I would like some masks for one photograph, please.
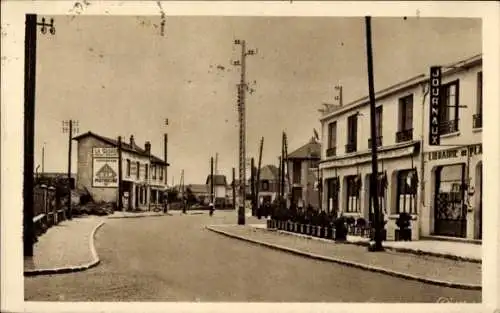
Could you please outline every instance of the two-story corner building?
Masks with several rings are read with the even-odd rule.
[[[214,205],[217,207],[224,207],[226,206],[227,194],[226,196],[227,190],[227,183],[226,176],[217,174],[216,176],[215,173],[212,177],[212,175],[208,175],[206,180],[206,184],[210,195],[210,189],[212,178],[213,176],[213,187]]]
[[[135,144],[133,135],[128,142],[122,142],[121,150],[123,201],[124,209],[146,209],[161,203],[162,195],[166,188],[166,168],[170,164],[151,154],[151,143],[146,141],[144,149]],[[77,163],[77,174],[76,185],[77,189],[86,189],[95,201],[117,202],[118,194],[118,141],[90,132],[72,138],[78,142]]]
[[[319,192],[316,187],[316,183],[318,179],[318,166],[321,155],[321,143],[312,138],[309,142],[290,153],[287,157],[288,175],[290,179],[291,190],[290,201],[295,204],[304,207],[304,208],[310,205],[316,208],[319,208],[320,199],[319,198]]]
[[[412,215],[412,239],[416,240],[422,236],[436,235],[475,238],[480,234],[481,189],[481,133],[482,89],[481,56],[476,56],[443,69],[442,76],[440,120],[441,146],[429,146],[429,74],[423,74],[376,92],[376,142],[378,149],[378,201],[386,219],[387,240],[395,239],[395,222],[400,212],[406,212]],[[323,181],[323,207],[330,211],[371,220],[373,211],[370,199],[371,154],[369,98],[365,97],[321,116],[323,145],[320,167]],[[468,180],[469,192],[463,188]],[[476,190],[472,197],[472,189]]]
[[[263,205],[265,203],[272,203],[277,198],[279,190],[279,170],[277,166],[270,164],[271,165],[266,165],[261,168],[260,172],[258,201],[259,205]]]

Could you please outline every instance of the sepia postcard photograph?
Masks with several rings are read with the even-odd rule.
[[[499,63],[498,50],[499,4],[494,2],[439,2],[285,1],[277,2],[185,1],[2,1],[2,245],[2,312],[165,312],[169,311],[252,312],[498,312],[499,181]]]

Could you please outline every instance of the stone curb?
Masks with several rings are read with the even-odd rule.
[[[278,245],[273,244],[258,240],[252,239],[221,230],[216,229],[211,226],[205,226],[208,230],[233,238],[255,243],[264,246],[278,250],[285,251],[298,255],[320,260],[332,262],[365,270],[376,272],[406,279],[413,280],[436,285],[454,288],[473,290],[482,290],[482,286],[474,284],[464,284],[426,278],[382,268],[345,260],[337,258],[328,257]]]
[[[444,253],[432,252],[422,250],[418,249],[411,249],[402,247],[398,247],[384,246],[384,249],[389,250],[396,252],[402,253],[406,253],[418,255],[424,255],[436,257],[444,258],[456,261],[468,262],[482,264],[482,260],[473,258],[458,256]],[[260,228],[261,230],[266,231],[276,231],[283,234],[292,236],[296,236],[313,240],[316,240],[328,242],[332,242],[346,244],[350,244],[362,246],[369,246],[369,242],[361,242],[363,241],[355,242],[346,241],[342,242],[336,242],[333,240],[311,236],[310,235],[300,234],[295,233],[281,230],[273,229],[267,229]]]
[[[92,256],[92,261],[83,265],[77,266],[72,266],[56,268],[48,269],[24,270],[24,276],[51,275],[56,274],[60,274],[84,271],[97,266],[100,262],[94,243],[95,235],[97,231],[101,226],[106,223],[102,220],[99,224],[94,227],[89,238],[89,246]]]

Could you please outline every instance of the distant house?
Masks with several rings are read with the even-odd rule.
[[[186,191],[188,187],[189,188],[198,201],[201,203],[207,204],[209,201],[210,194],[209,193],[209,187],[205,184],[191,184],[186,186]]]
[[[320,159],[321,148],[321,144],[312,137],[309,142],[292,152],[288,156],[287,161],[291,183],[291,202],[297,204],[303,204],[303,207],[307,207],[309,204],[315,207],[319,207],[319,192],[316,187],[318,178],[318,167]]]
[[[213,192],[215,204],[217,206],[226,206],[227,198],[227,183],[226,176],[224,175],[208,175],[206,180],[206,184],[209,195],[210,195],[210,188],[212,179],[213,177],[213,185],[214,189]]]
[[[277,166],[273,165],[266,165],[261,168],[260,174],[259,191],[258,198],[259,204],[269,203],[275,200],[278,194],[279,190],[279,170]]]

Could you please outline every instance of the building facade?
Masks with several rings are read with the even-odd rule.
[[[122,142],[121,147],[122,182],[123,194],[122,202],[125,210],[142,209],[150,209],[155,206],[161,205],[162,197],[167,185],[165,174],[168,163],[151,154],[151,142],[146,142],[143,149],[134,143],[134,139],[132,135],[129,142]],[[87,189],[95,202],[118,202],[118,141],[90,132],[72,138],[78,142],[77,155],[77,174],[76,185],[77,189]]]
[[[376,93],[376,141],[378,153],[378,181],[377,200],[386,220],[387,240],[394,240],[398,213],[406,212],[412,215],[412,240],[428,236],[443,236],[472,239],[481,239],[482,185],[481,140],[482,84],[482,57],[479,55],[457,63],[450,67],[443,68],[440,92],[441,102],[439,127],[441,144],[437,146],[429,144],[430,118],[429,85],[429,74],[423,74],[397,84]],[[373,205],[370,200],[371,153],[369,98],[365,97],[327,113],[321,118],[323,143],[321,153],[320,169],[323,186],[323,208],[340,214],[372,220]]]
[[[209,191],[209,197],[210,195],[210,189],[212,178],[213,180],[213,189],[214,205],[217,207],[225,207],[228,203],[227,187],[227,183],[226,176],[217,174],[218,175],[208,175],[206,181],[207,190]]]
[[[287,164],[288,172],[285,172],[290,180],[290,186],[291,188],[289,196],[290,201],[294,204],[305,208],[310,205],[316,208],[320,208],[320,194],[317,185],[319,168],[318,167],[321,155],[321,143],[315,140],[315,138],[311,138],[309,142],[291,153],[287,157]]]
[[[259,205],[263,205],[265,203],[272,203],[277,197],[279,190],[279,169],[274,165],[266,165],[261,168],[260,172],[258,200]]]

